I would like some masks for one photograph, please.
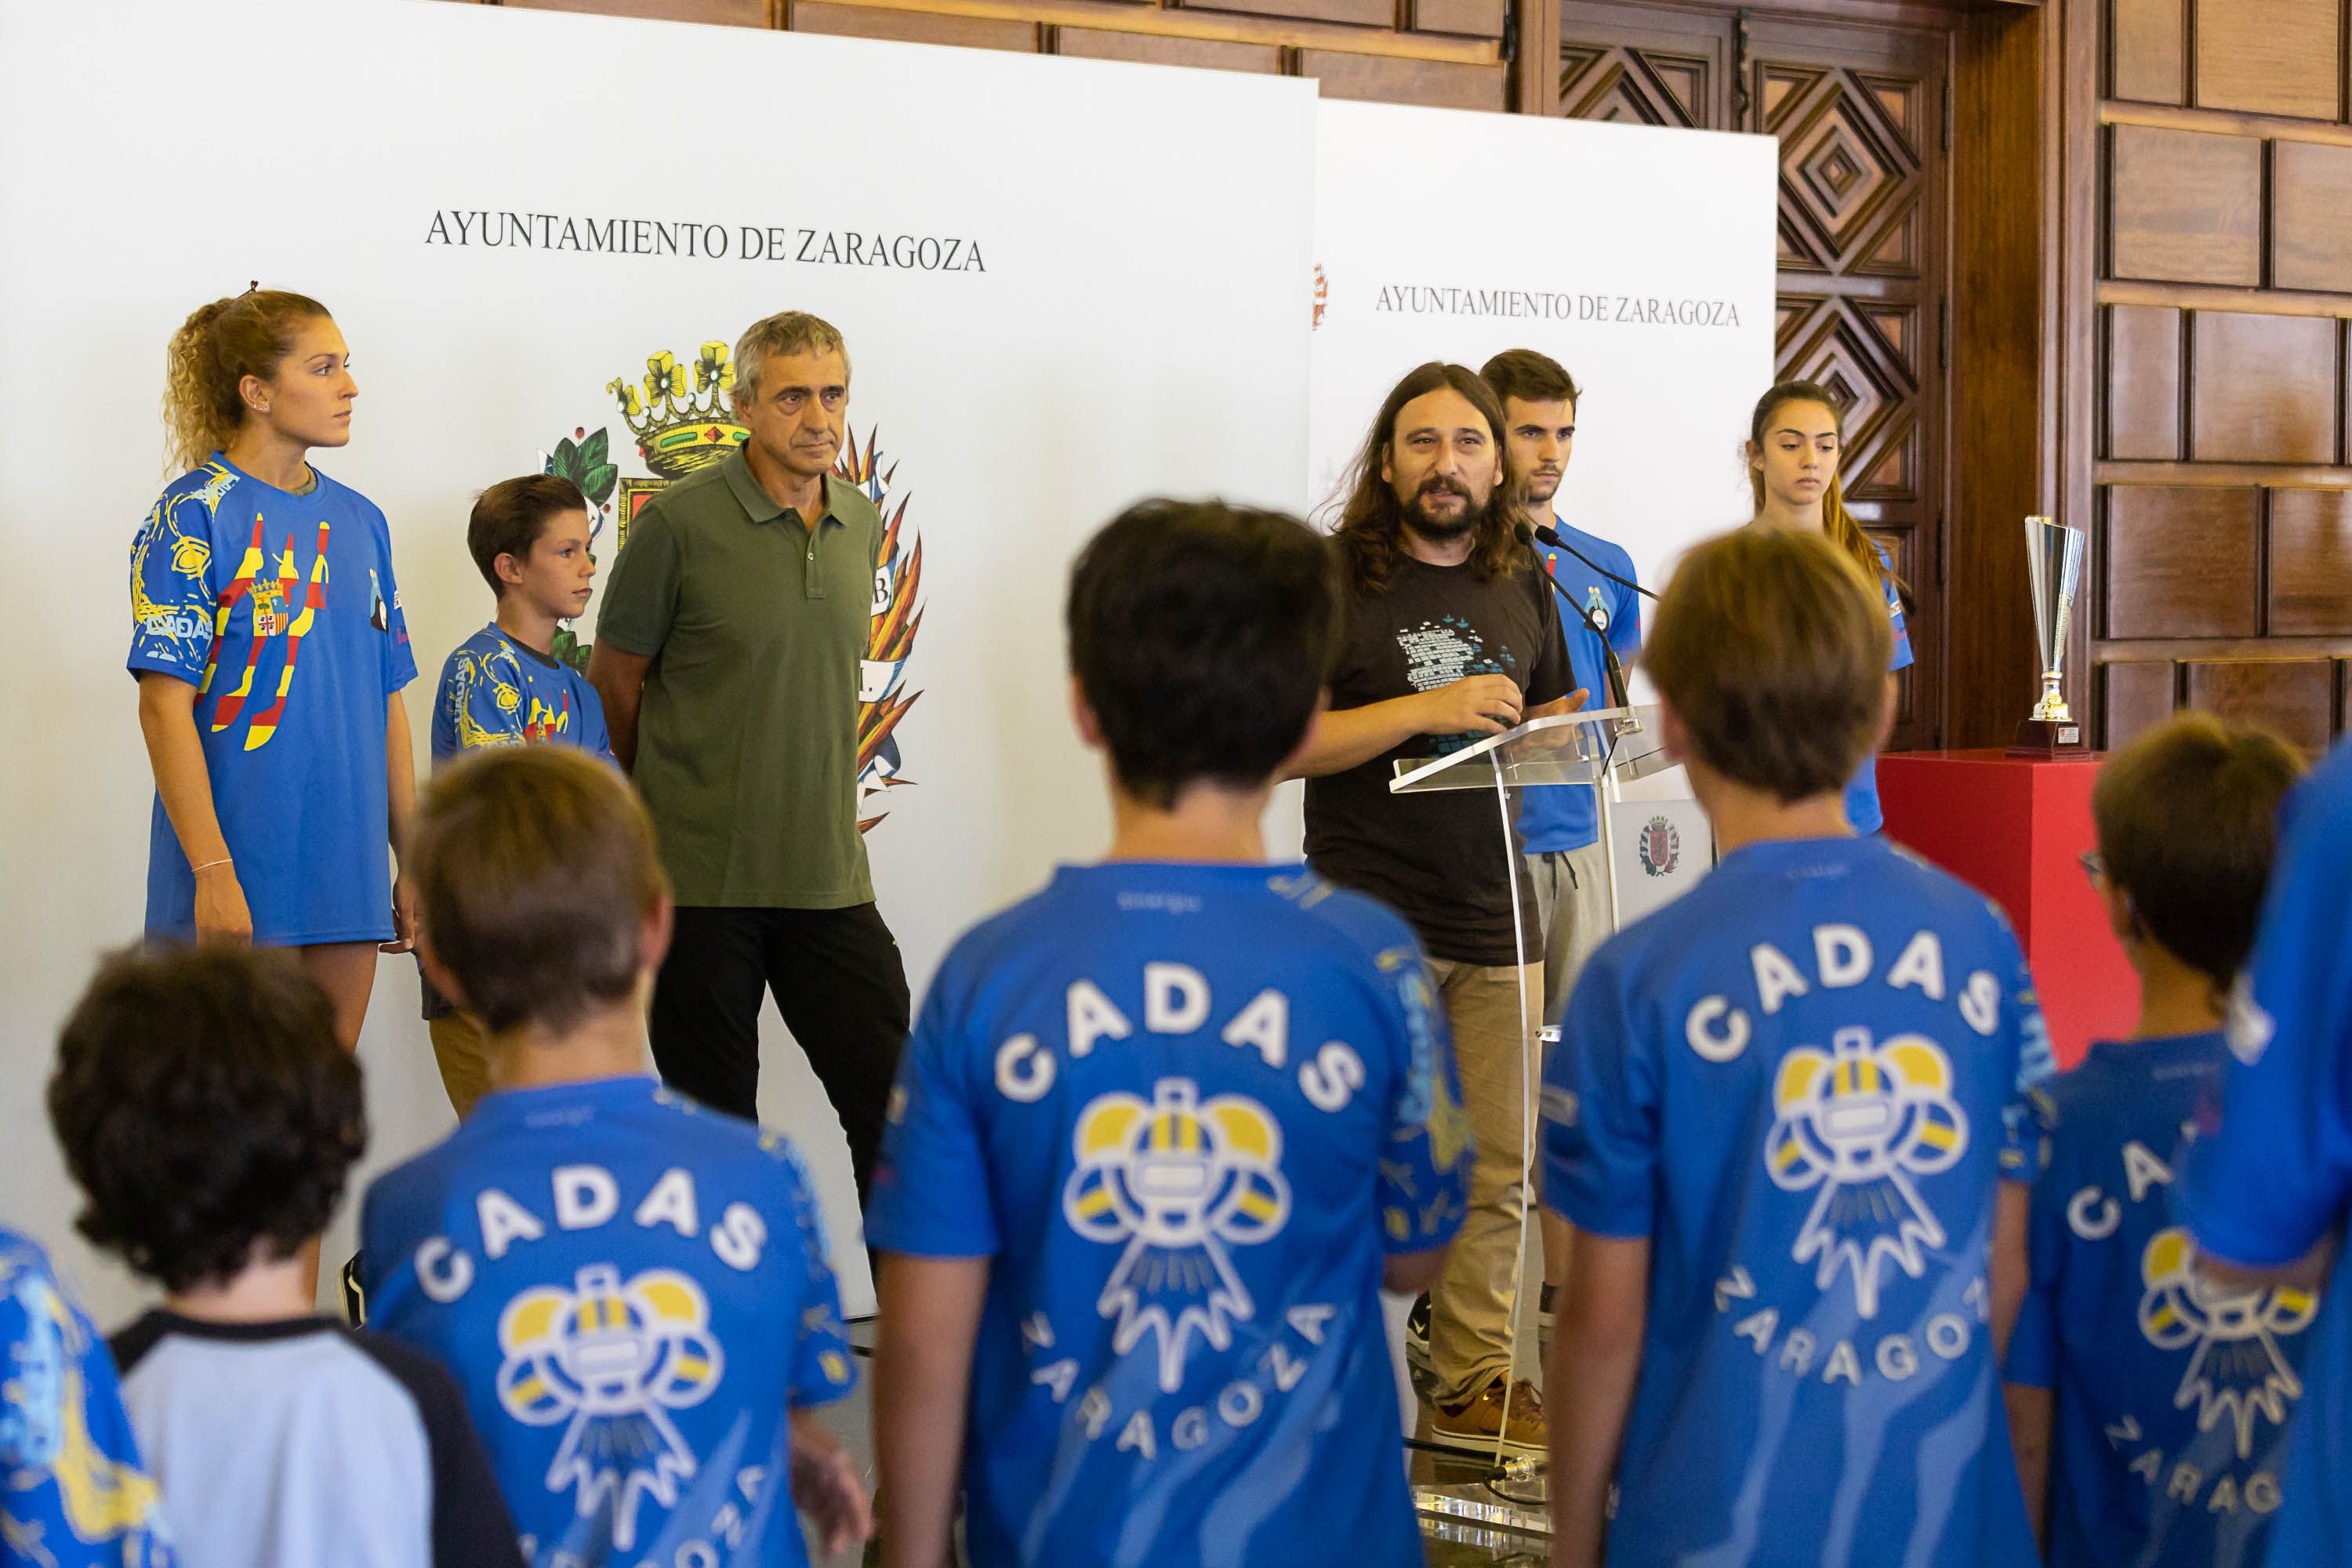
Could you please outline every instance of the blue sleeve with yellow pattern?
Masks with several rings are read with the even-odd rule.
[[[467,644],[452,654],[444,668],[434,713],[433,760],[436,766],[459,752],[488,747],[523,743],[524,711],[520,673],[502,648],[486,651]]]
[[[794,1408],[826,1404],[844,1397],[857,1381],[841,1313],[837,1284],[830,1265],[830,1250],[812,1182],[791,1144],[769,1133],[787,1169],[787,1197],[800,1242],[804,1280],[795,1342],[789,1401]]]
[[[1437,1002],[1422,951],[1399,921],[1399,942],[1381,952],[1375,961],[1381,976],[1383,1011],[1389,1015],[1400,1049],[1400,1069],[1378,1167],[1384,1247],[1391,1254],[1417,1252],[1443,1246],[1454,1237],[1466,1212],[1470,1142],[1445,1016]]]
[[[164,491],[133,537],[130,564],[132,629],[127,666],[132,672],[158,671],[197,684],[202,683],[215,636],[218,593],[212,578],[214,513],[234,478],[225,475],[195,485],[199,471]]]
[[[160,1517],[158,1486],[142,1471],[108,1350],[86,1316],[59,1292],[41,1250],[27,1241],[0,1230],[0,1565],[52,1568],[164,1568],[177,1561]]]

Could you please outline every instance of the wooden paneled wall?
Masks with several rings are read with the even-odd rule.
[[[2314,752],[2344,731],[2352,645],[2352,130],[2347,84],[2352,49],[2342,0],[2104,0],[2095,60],[2100,245],[2089,304],[2100,374],[2089,393],[2095,451],[2087,489],[2096,526],[2088,645],[2107,746],[2184,706],[2264,722]]]
[[[1472,109],[1503,110],[1512,106],[1513,86],[1504,42],[1513,0],[1188,0],[1181,6],[1156,0],[481,0],[517,7],[614,15],[1311,77],[1327,95]]]

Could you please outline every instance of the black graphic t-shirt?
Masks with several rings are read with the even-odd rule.
[[[1538,961],[1542,942],[1516,831],[1507,846],[1504,813],[1492,792],[1470,790],[1391,795],[1395,761],[1433,757],[1474,742],[1468,736],[1418,736],[1354,769],[1307,781],[1306,851],[1316,870],[1334,882],[1371,894],[1406,917],[1433,957],[1484,966]],[[1407,558],[1399,564],[1385,592],[1373,596],[1358,587],[1347,595],[1345,644],[1332,682],[1332,708],[1340,711],[1428,690],[1475,675],[1504,674],[1519,685],[1528,709],[1554,701],[1572,689],[1565,642],[1551,590],[1532,568],[1506,578],[1480,579],[1471,567],[1438,567]],[[1511,887],[1504,873],[1517,867],[1525,942],[1514,952]],[[1518,816],[1515,791],[1509,816]]]

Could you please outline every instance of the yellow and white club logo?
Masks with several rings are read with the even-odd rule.
[[[1790,1051],[1782,1062],[1774,1087],[1776,1119],[1764,1142],[1767,1170],[1775,1184],[1788,1191],[1821,1190],[1799,1234],[1792,1256],[1800,1263],[1818,1260],[1815,1285],[1827,1291],[1842,1267],[1851,1271],[1860,1316],[1870,1320],[1878,1312],[1881,1265],[1889,1258],[1915,1279],[1925,1274],[1924,1248],[1944,1246],[1946,1231],[1920,1195],[1915,1178],[1947,1170],[1968,1147],[1968,1118],[1952,1096],[1952,1071],[1942,1049],[1923,1035],[1902,1035],[1874,1048],[1866,1028],[1837,1030],[1830,1053],[1808,1046]]]
[[[1150,1331],[1158,1331],[1159,1386],[1170,1394],[1181,1387],[1188,1337],[1195,1333],[1218,1351],[1230,1347],[1232,1323],[1252,1318],[1254,1300],[1231,1265],[1230,1246],[1260,1243],[1279,1233],[1288,1215],[1291,1193],[1280,1169],[1283,1139],[1278,1122],[1265,1107],[1242,1096],[1221,1095],[1202,1102],[1194,1081],[1171,1078],[1157,1081],[1150,1103],[1123,1090],[1098,1096],[1080,1114],[1073,1139],[1077,1164],[1066,1184],[1062,1208],[1071,1226],[1088,1240],[1126,1245],[1097,1302],[1100,1315],[1116,1319],[1112,1350],[1123,1356]]]
[[[2237,1455],[2251,1459],[2257,1417],[2284,1426],[2288,1404],[2300,1396],[2302,1384],[2282,1351],[2279,1340],[2303,1331],[2315,1317],[2319,1300],[2315,1294],[2287,1288],[2233,1293],[2214,1285],[2196,1272],[2194,1246],[2187,1230],[2177,1226],[2160,1230],[2143,1251],[2140,1272],[2146,1288],[2137,1313],[2139,1329],[2150,1343],[2164,1351],[2194,1347],[2175,1395],[2175,1408],[2196,1406],[2199,1431],[2209,1431],[2226,1416],[2233,1423]]]
[[[502,1407],[519,1422],[541,1426],[571,1421],[544,1479],[551,1492],[576,1487],[575,1512],[587,1519],[612,1500],[614,1546],[625,1552],[635,1546],[638,1502],[648,1494],[664,1507],[675,1506],[679,1481],[696,1474],[696,1458],[667,1413],[698,1405],[719,1385],[724,1363],[700,1287],[688,1275],[652,1268],[623,1281],[610,1264],[580,1268],[573,1290],[542,1286],[518,1295],[500,1314],[498,1340],[504,1357],[495,1386]]]

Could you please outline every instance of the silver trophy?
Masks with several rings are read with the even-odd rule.
[[[2043,756],[2085,750],[2082,724],[2074,718],[2063,692],[2063,669],[2069,624],[2081,576],[2087,535],[2083,531],[2058,523],[2053,518],[2037,516],[2026,518],[2027,565],[2033,605],[2035,632],[2042,665],[2042,695],[2030,718],[2020,724],[2014,751]]]

